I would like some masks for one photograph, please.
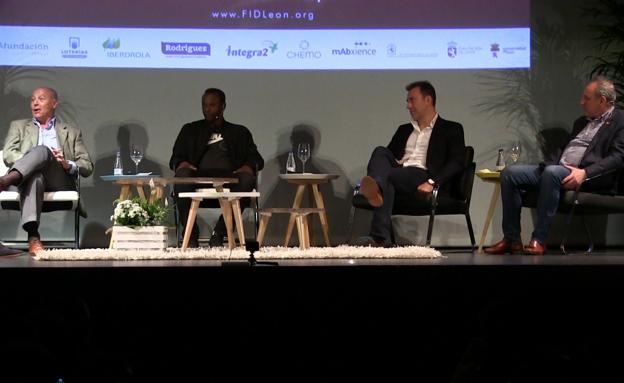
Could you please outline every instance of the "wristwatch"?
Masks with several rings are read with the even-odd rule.
[[[434,180],[430,178],[430,179],[427,180],[427,184],[428,183],[433,186],[435,186],[435,182]]]

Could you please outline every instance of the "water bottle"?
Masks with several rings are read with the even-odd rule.
[[[499,149],[498,151],[498,155],[496,163],[496,170],[498,171],[502,171],[505,167],[505,162],[503,149]]]
[[[121,151],[119,150],[118,149],[114,166],[113,175],[123,175],[123,166],[121,156]]]
[[[288,157],[286,165],[286,173],[295,173],[296,169],[296,166],[293,152],[288,153]]]

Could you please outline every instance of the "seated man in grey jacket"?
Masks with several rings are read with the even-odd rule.
[[[88,177],[93,172],[93,165],[79,129],[63,122],[54,115],[59,103],[57,93],[53,88],[41,87],[33,90],[30,103],[32,118],[12,121],[5,140],[3,156],[4,163],[10,168],[6,175],[0,177],[0,191],[4,191],[12,185],[18,186],[21,197],[21,221],[23,229],[28,233],[29,252],[34,255],[43,248],[38,231],[43,200],[44,191],[76,190],[75,179],[79,176]]]

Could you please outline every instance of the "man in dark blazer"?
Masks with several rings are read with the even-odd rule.
[[[449,193],[450,181],[463,170],[465,148],[463,126],[458,123],[442,119],[436,111],[436,93],[432,84],[426,81],[418,81],[407,85],[407,108],[411,116],[411,123],[400,125],[387,147],[377,147],[373,152],[367,167],[367,176],[363,177],[360,184],[360,192],[374,208],[370,236],[359,239],[359,245],[386,246],[390,244],[391,232],[391,215],[396,191],[403,193],[418,192],[425,194],[430,193],[437,184],[441,193]]]
[[[603,78],[598,78],[591,81],[586,85],[580,103],[585,115],[575,121],[570,139],[556,156],[556,160],[538,165],[515,165],[505,168],[501,175],[501,192],[503,207],[503,219],[502,224],[504,239],[483,251],[490,254],[519,253],[524,252],[531,255],[542,255],[546,252],[545,244],[551,223],[556,213],[562,190],[575,190],[580,187],[585,191],[613,194],[617,185],[618,170],[624,163],[624,113],[614,107],[616,92],[612,82]],[[520,220],[522,204],[521,193],[531,189],[538,190],[537,219],[529,244],[523,247],[520,233]],[[606,175],[591,179],[602,174]]]
[[[252,191],[256,184],[256,173],[264,167],[264,161],[257,149],[250,131],[244,126],[231,123],[224,119],[223,114],[226,107],[226,95],[221,89],[209,88],[204,93],[202,97],[202,108],[204,119],[185,124],[182,128],[175,142],[169,165],[175,172],[175,177],[231,177],[238,178],[239,183],[227,186],[231,191],[240,192]],[[202,186],[192,184],[174,185],[174,192],[180,220],[184,225],[187,221],[191,201],[187,198],[176,198],[180,192],[191,192]],[[221,246],[227,233],[222,215],[216,224],[210,240],[210,246]],[[192,230],[189,247],[198,247],[198,228],[196,223]],[[241,207],[249,204],[249,199],[243,199]]]

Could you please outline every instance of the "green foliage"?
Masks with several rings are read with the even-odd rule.
[[[601,0],[594,3],[586,9],[588,15],[596,21],[590,25],[596,34],[595,40],[601,53],[601,56],[589,56],[595,63],[591,73],[592,78],[597,75],[605,76],[611,79],[615,84],[618,96],[618,104],[620,107],[624,106],[624,1],[620,0]]]
[[[151,203],[147,200],[136,197],[130,200],[117,200],[113,203],[115,204],[114,213],[110,218],[114,225],[135,227],[138,226],[155,226],[160,225],[164,222],[168,215],[169,209],[160,205],[158,202]]]

